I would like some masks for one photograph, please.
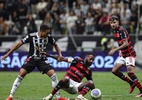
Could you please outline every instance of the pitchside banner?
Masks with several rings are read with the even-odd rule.
[[[97,51],[93,54],[95,54],[95,59],[91,67],[92,70],[95,71],[100,71],[104,72],[105,71],[111,71],[111,68],[112,70],[114,64],[118,58],[118,52],[117,52],[112,56],[107,56],[108,52]],[[22,67],[21,66],[24,62],[27,56],[27,52],[16,52],[12,53],[9,57],[8,56],[5,60],[1,61],[0,66],[0,71],[20,71],[18,70]],[[66,71],[69,67],[70,64],[66,62],[59,62],[56,60],[52,58],[48,57],[47,59],[49,63],[53,66],[56,71]],[[68,51],[66,52],[62,52],[62,55],[65,57],[79,57],[84,58],[86,54],[85,52],[72,52]],[[126,71],[126,68],[124,67],[123,66],[122,71]],[[0,57],[5,54],[6,53],[0,53]],[[56,54],[55,52],[54,52],[49,52],[47,53]],[[37,69],[34,70],[37,71]]]

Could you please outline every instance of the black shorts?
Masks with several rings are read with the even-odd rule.
[[[39,71],[43,74],[48,72],[50,70],[54,68],[46,61],[48,60],[44,60],[42,59],[36,60],[33,58],[27,58],[23,65],[22,64],[22,68],[24,68],[29,74],[31,72],[37,67]]]

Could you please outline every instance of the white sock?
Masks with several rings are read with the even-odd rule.
[[[50,77],[52,81],[52,86],[53,88],[56,87],[57,83],[58,85],[58,79],[56,74],[55,73]],[[60,92],[58,90],[56,93],[56,98],[60,98]]]
[[[23,78],[22,77],[18,75],[14,82],[10,93],[10,97],[14,97],[12,96],[16,93],[15,92],[18,88]]]

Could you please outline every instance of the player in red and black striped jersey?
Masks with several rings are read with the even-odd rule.
[[[42,100],[51,100],[55,93],[60,89],[62,89],[66,91],[71,94],[78,94],[76,93],[80,94],[74,99],[77,100],[89,100],[83,97],[83,96],[91,90],[95,88],[92,77],[92,72],[90,68],[90,67],[94,60],[94,55],[92,53],[88,53],[85,58],[86,59],[76,58],[63,58],[62,61],[65,61],[71,63],[69,68],[63,79],[59,81],[59,83],[57,85],[49,95]],[[83,83],[81,82],[84,77],[86,77],[87,81]],[[48,55],[51,57],[56,58],[54,55]]]
[[[88,81],[89,80],[93,80],[92,79],[91,75],[92,77],[92,73],[90,69],[91,68],[86,67],[84,64],[84,60],[80,58],[81,59],[77,58],[73,60],[70,66],[70,68],[67,72],[65,76],[66,77],[68,77],[73,80],[77,82],[81,82],[82,78],[86,77]]]
[[[108,55],[112,55],[117,51],[119,50],[119,55],[120,57],[114,66],[112,70],[112,73],[117,76],[121,79],[129,83],[130,85],[130,93],[132,93],[135,87],[136,86],[140,91],[140,93],[135,97],[142,97],[142,87],[136,75],[134,74],[135,62],[136,53],[135,50],[134,50],[127,30],[121,26],[119,26],[119,20],[117,16],[111,16],[110,21],[111,28],[114,30],[114,37],[117,42],[119,46],[116,48],[115,48],[108,53]],[[121,72],[120,71],[121,67],[125,65],[127,68],[127,73],[130,78],[129,78],[126,76]]]

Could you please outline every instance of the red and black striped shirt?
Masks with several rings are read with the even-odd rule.
[[[84,60],[79,58],[75,58],[72,62],[69,69],[68,70],[65,76],[66,76],[73,80],[77,82],[81,82],[81,81],[85,76],[87,80],[92,80],[92,72],[89,67],[84,66]]]
[[[131,57],[136,57],[136,53],[133,47],[131,42],[130,37],[128,34],[128,31],[124,28],[120,26],[115,30],[114,31],[114,35],[115,39],[120,47],[122,45],[124,40],[127,40],[129,45],[126,47],[122,49],[121,50],[123,58],[124,57],[133,56]]]

